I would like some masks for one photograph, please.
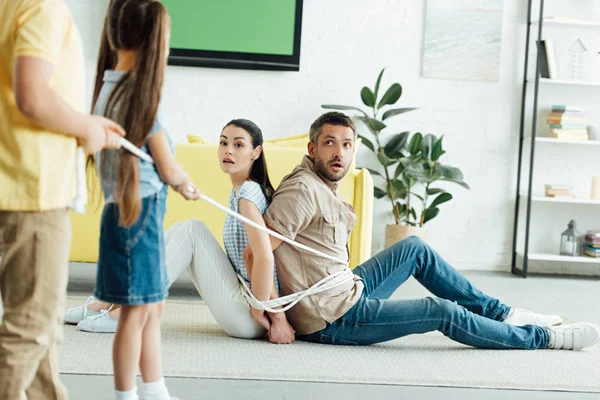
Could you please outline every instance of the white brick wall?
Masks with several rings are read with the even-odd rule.
[[[425,79],[420,76],[425,10],[424,0],[310,0],[305,1],[300,72],[272,72],[169,67],[165,90],[165,100],[170,119],[171,134],[177,142],[184,141],[186,133],[195,132],[210,141],[215,141],[222,125],[233,117],[247,117],[259,123],[268,138],[306,132],[312,120],[322,112],[320,103],[360,104],[359,90],[365,84],[372,86],[381,67],[387,66],[384,87],[396,81],[403,85],[404,93],[399,105],[420,107],[420,110],[396,119],[389,130],[394,133],[406,129],[445,136],[444,143],[448,153],[443,161],[461,168],[472,190],[451,187],[455,200],[443,206],[440,216],[429,225],[431,242],[458,269],[508,270],[510,261],[517,152],[517,146],[526,9],[526,1],[505,0],[500,76],[499,81],[490,83]],[[99,36],[106,0],[67,0],[81,29],[87,53],[88,79],[92,81]],[[391,221],[388,202],[377,200],[373,233],[373,251],[383,248],[384,225]],[[359,164],[374,164],[368,150],[360,149]]]

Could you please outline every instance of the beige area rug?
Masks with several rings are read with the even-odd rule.
[[[473,349],[453,342],[438,333],[410,336],[383,344],[363,347],[342,347],[296,342],[291,345],[276,346],[266,341],[235,339],[227,336],[217,325],[206,306],[201,302],[168,301],[163,322],[163,363],[165,377],[180,377],[325,382],[455,387],[600,392],[600,345],[586,351],[502,351]],[[92,334],[78,331],[75,326],[65,326],[65,340],[62,347],[61,372],[71,374],[89,374],[112,375],[111,352],[113,334]],[[69,306],[81,304],[84,298],[69,298]]]

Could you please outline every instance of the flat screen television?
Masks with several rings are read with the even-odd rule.
[[[171,18],[171,34],[169,64],[186,66],[249,69],[299,71],[300,59],[300,49],[303,0],[162,0]]]

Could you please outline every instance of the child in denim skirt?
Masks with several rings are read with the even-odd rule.
[[[96,155],[96,165],[100,176],[105,203],[101,221],[100,248],[95,296],[101,300],[122,305],[121,319],[113,343],[113,358],[116,399],[137,399],[136,376],[139,364],[144,384],[141,395],[142,399],[171,400],[162,376],[160,349],[160,322],[167,294],[168,280],[166,272],[163,228],[168,184],[188,200],[197,200],[200,194],[190,181],[188,174],[175,162],[173,146],[167,133],[165,120],[160,107],[163,82],[168,52],[169,22],[166,10],[160,2],[151,0],[113,0],[110,5],[102,37],[93,103],[93,112],[110,118],[122,124],[126,132],[126,138],[154,159],[155,165],[142,160],[124,150],[105,150]]]

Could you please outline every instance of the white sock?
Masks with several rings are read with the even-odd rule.
[[[141,393],[143,400],[171,400],[171,397],[167,388],[163,377],[159,380],[154,382],[142,383]]]
[[[138,400],[137,387],[135,387],[132,390],[123,392],[115,390],[116,397],[116,400]]]
[[[562,318],[557,315],[547,315],[533,312],[517,308],[511,308],[508,315],[505,319],[504,322],[511,325],[518,326],[531,325],[535,325],[547,327],[558,325],[562,323]]]

